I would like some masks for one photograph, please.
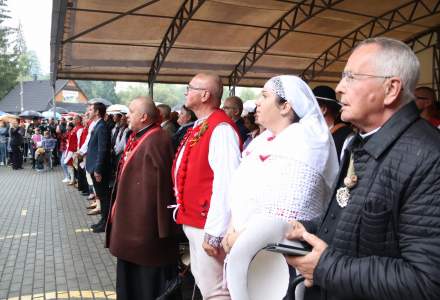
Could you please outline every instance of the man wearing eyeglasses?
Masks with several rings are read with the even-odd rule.
[[[223,276],[223,261],[225,255],[221,246],[221,241],[226,232],[230,219],[230,211],[228,203],[227,194],[231,176],[239,163],[241,144],[238,130],[235,124],[226,114],[223,110],[219,109],[223,90],[222,82],[218,76],[213,74],[199,73],[187,85],[185,106],[192,110],[198,118],[192,129],[188,130],[177,151],[172,173],[177,204],[176,222],[182,225],[190,246],[191,271],[204,299],[230,299],[229,292],[222,288]]]
[[[419,116],[413,94],[419,75],[419,61],[409,47],[399,41],[387,38],[374,38],[363,41],[355,48],[348,60],[341,80],[335,90],[341,94],[341,118],[357,127],[359,131],[345,151],[338,180],[331,200],[325,212],[319,219],[308,222],[292,222],[293,227],[287,236],[292,239],[305,239],[314,249],[304,257],[287,257],[288,263],[295,267],[304,276],[306,289],[305,299],[418,299],[440,299],[440,133]]]

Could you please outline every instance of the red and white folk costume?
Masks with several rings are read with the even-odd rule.
[[[227,291],[222,289],[223,267],[221,262],[214,258],[207,255],[201,247],[204,240],[212,246],[219,247],[222,238],[226,232],[230,221],[230,211],[228,199],[228,193],[231,177],[233,172],[239,164],[241,144],[237,126],[221,109],[217,109],[207,117],[196,121],[193,128],[188,130],[177,152],[172,171],[174,187],[177,203],[177,211],[176,220],[178,224],[183,224],[183,229],[190,242],[191,269],[204,299],[230,299]]]
[[[283,75],[272,78],[265,85],[264,89],[270,91],[288,102],[300,120],[291,124],[276,135],[267,130],[254,139],[243,153],[242,162],[234,174],[230,191],[232,220],[231,224],[233,229],[240,233],[229,254],[226,270],[228,288],[233,299],[249,300],[247,288],[247,276],[249,264],[257,252],[268,244],[283,241],[289,220],[309,220],[321,214],[330,196],[331,189],[339,168],[336,150],[332,138],[314,95],[306,83],[296,76]]]

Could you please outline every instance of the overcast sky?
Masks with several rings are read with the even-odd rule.
[[[18,27],[18,23],[21,22],[23,28],[25,39],[28,49],[36,52],[41,65],[42,71],[44,74],[49,73],[50,67],[50,38],[51,20],[52,0],[7,0],[8,8],[10,10],[9,15],[13,18],[7,22],[7,25],[13,27]]]

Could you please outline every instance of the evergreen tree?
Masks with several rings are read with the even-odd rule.
[[[0,0],[0,75],[0,99],[4,97],[16,84],[16,81],[19,74],[18,61],[18,56],[11,45],[9,40],[12,30],[4,25],[4,21],[9,18],[8,14],[8,10],[6,8],[6,0]]]

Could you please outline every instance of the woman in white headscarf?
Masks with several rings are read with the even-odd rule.
[[[258,251],[270,243],[281,242],[291,220],[309,220],[323,212],[325,203],[329,197],[332,184],[336,177],[339,166],[335,147],[332,138],[314,95],[306,83],[296,76],[283,75],[271,78],[265,85],[257,102],[256,118],[267,130],[252,141],[243,153],[242,161],[234,175],[230,189],[231,226],[222,243],[228,255],[226,268],[227,284],[233,300],[248,300],[247,287],[247,274],[249,263]]]

